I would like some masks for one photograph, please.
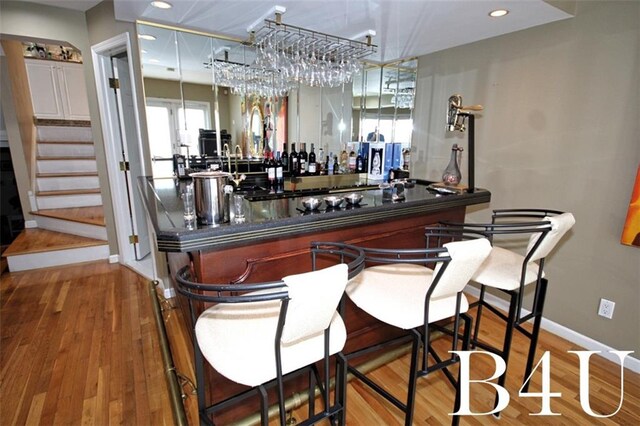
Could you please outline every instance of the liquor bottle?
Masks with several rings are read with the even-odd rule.
[[[276,157],[275,167],[276,185],[276,192],[280,192],[284,190],[284,176],[283,171],[284,167],[281,159],[285,157],[281,157],[280,152],[277,152]]]
[[[345,144],[341,153],[340,154],[340,158],[339,167],[340,173],[346,173],[348,169],[348,154],[346,150],[346,144]]]
[[[326,156],[325,169],[327,175],[333,175],[334,172],[333,167],[333,163],[330,159],[330,156]]]
[[[356,159],[357,161],[356,155],[352,147],[350,152],[349,155],[348,163],[349,173],[355,173],[356,169]]]
[[[318,174],[316,159],[316,155],[314,151],[314,145],[312,142],[311,146],[311,150],[308,157],[308,171],[309,175],[314,175]]]
[[[338,174],[342,173],[340,169],[340,163],[339,165],[337,156],[334,156],[334,166],[333,164],[334,170],[334,174]]]
[[[318,161],[318,170],[319,174],[326,174],[326,170],[324,166],[324,162],[325,156],[324,151],[322,147],[320,147],[319,150],[317,157]]]
[[[285,172],[289,171],[289,160],[287,150],[287,143],[283,143],[283,149],[280,159],[281,157],[282,169],[283,167],[283,172]]]
[[[359,152],[356,158],[356,172],[358,173],[362,173],[365,171],[364,164],[364,160],[361,154]]]
[[[289,158],[289,170],[292,176],[295,176],[299,174],[299,158],[297,153],[295,150],[295,144],[291,144],[291,152]]]
[[[300,174],[303,175],[307,174],[308,168],[308,155],[306,151],[306,144],[302,142],[301,146],[302,146],[301,150],[299,154],[299,164]]]
[[[269,191],[271,192],[275,192],[276,186],[276,166],[275,162],[273,158],[273,154],[271,151],[269,154],[269,158],[267,164],[267,174],[269,185]]]

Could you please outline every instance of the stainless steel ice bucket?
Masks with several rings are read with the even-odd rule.
[[[218,171],[213,171],[209,172],[201,172],[189,174],[193,179],[194,185],[195,207],[198,224],[205,225],[217,225],[229,221],[229,194],[233,192],[233,188],[229,183],[230,174]]]

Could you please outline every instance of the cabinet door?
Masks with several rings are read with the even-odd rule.
[[[25,59],[34,113],[37,118],[64,119],[64,112],[61,99],[59,95],[59,91],[58,72],[55,63],[47,61],[31,59]]]
[[[90,118],[86,87],[85,82],[82,64],[70,63],[59,63],[59,74],[60,91],[65,118],[72,120],[89,120]]]

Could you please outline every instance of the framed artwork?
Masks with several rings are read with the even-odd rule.
[[[633,189],[623,230],[621,240],[622,244],[640,247],[640,164],[637,170],[635,182]]]

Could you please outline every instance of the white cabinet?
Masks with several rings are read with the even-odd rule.
[[[90,118],[85,81],[82,64],[33,59],[25,59],[34,113],[37,118],[48,119],[89,120]]]

